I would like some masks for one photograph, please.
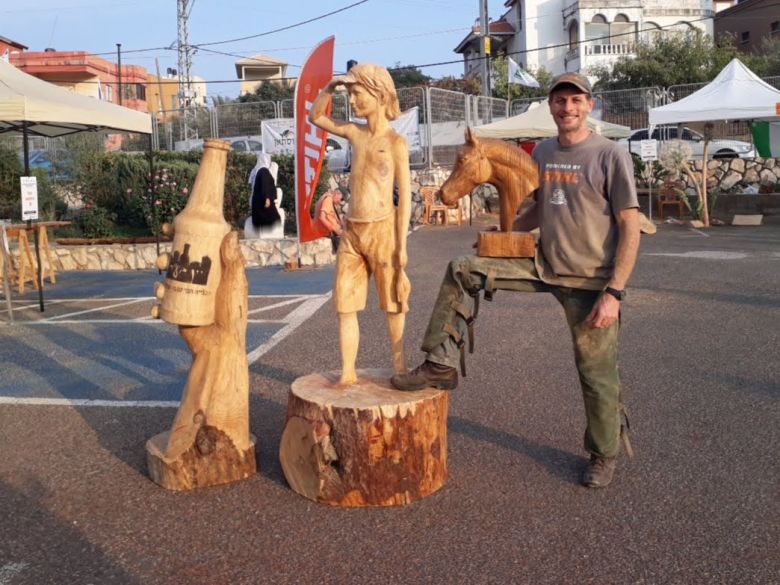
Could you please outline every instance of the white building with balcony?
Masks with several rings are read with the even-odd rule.
[[[514,28],[514,35],[506,42],[505,51],[528,70],[543,67],[555,75],[565,72],[581,72],[587,75],[591,67],[604,65],[611,66],[620,57],[634,55],[638,41],[648,41],[667,32],[698,28],[709,35],[713,35],[714,0],[598,0],[549,0],[545,2],[535,2],[531,0],[506,0],[503,5],[508,11],[500,18]],[[455,52],[462,52],[462,43]]]

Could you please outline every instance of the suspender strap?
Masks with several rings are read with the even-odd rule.
[[[634,457],[634,451],[629,436],[630,424],[625,406],[621,403],[619,407],[622,420],[620,430],[620,438],[621,438],[627,455],[630,457]]]
[[[460,351],[460,367],[462,376],[466,377],[465,350],[465,343],[462,337],[456,329],[451,324],[447,324],[443,327],[443,331],[452,337]]]
[[[467,326],[469,345],[469,353],[474,353],[474,322],[476,318],[476,314],[472,314],[468,307],[453,299],[450,304],[453,309],[465,320]]]

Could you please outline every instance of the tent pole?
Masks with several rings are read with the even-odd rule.
[[[40,312],[44,312],[43,288],[42,283],[42,270],[38,234],[38,230],[33,230],[35,248],[37,264],[37,280]],[[28,132],[28,122],[23,122],[22,124],[25,176],[30,176],[29,155]],[[32,220],[27,220],[27,229],[32,231]]]
[[[149,137],[149,149],[148,154],[149,154],[150,176],[150,186],[152,205],[155,212],[155,218],[157,215],[157,209],[154,205],[155,197],[154,168],[153,136],[150,132]],[[159,258],[160,254],[160,241],[159,228],[155,229],[156,247],[156,253]],[[161,274],[161,271],[158,267],[158,274]]]

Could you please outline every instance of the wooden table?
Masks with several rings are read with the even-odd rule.
[[[9,224],[4,227],[9,239],[18,237],[19,245],[19,253],[18,266],[16,266],[12,257],[8,255],[7,259],[8,269],[12,279],[16,281],[19,293],[23,295],[26,282],[31,281],[35,289],[39,288],[37,276],[37,263],[30,247],[28,233],[37,231],[39,252],[41,259],[41,282],[48,276],[51,283],[56,283],[56,271],[48,241],[47,229],[70,225],[70,221],[42,221],[29,224]],[[6,251],[3,249],[0,255],[0,274],[4,269],[3,265],[6,258]]]

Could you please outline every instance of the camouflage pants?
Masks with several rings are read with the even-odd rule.
[[[473,327],[480,291],[489,301],[496,290],[508,290],[522,292],[550,292],[563,307],[572,336],[576,364],[582,389],[587,422],[584,441],[585,449],[590,453],[604,457],[614,457],[619,453],[621,420],[620,383],[617,362],[619,322],[606,329],[593,329],[585,321],[601,292],[549,285],[541,281],[532,259],[508,259],[486,258],[469,255],[457,258],[449,263],[422,345],[429,361],[453,367],[465,366],[463,354],[466,336],[473,343]]]

